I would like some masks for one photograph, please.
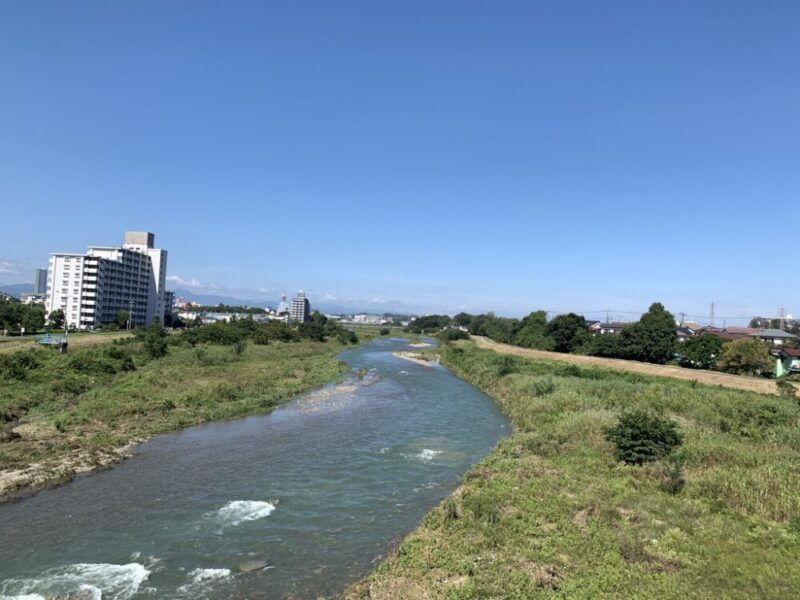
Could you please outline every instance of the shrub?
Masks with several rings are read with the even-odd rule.
[[[673,495],[678,494],[683,488],[685,484],[685,480],[683,471],[683,467],[685,462],[685,456],[681,453],[672,453],[666,462],[666,466],[663,479],[661,483],[662,490]]]
[[[388,328],[381,328],[379,331],[379,335],[384,336],[389,335],[391,332],[392,331]]]
[[[23,351],[0,356],[0,377],[11,379],[22,380],[27,379],[28,373],[40,366],[39,360],[34,351]]]
[[[776,381],[776,385],[779,395],[787,398],[794,399],[798,399],[799,397],[797,387],[788,381],[784,379],[780,379]]]
[[[247,345],[246,340],[242,339],[235,342],[232,346],[233,352],[236,357],[241,356],[245,352]]]
[[[358,340],[357,335],[352,330],[343,329],[338,333],[337,338],[339,342],[345,345],[352,344],[357,344]]]
[[[631,464],[640,464],[657,460],[668,455],[682,443],[682,436],[677,429],[677,425],[671,420],[642,410],[632,410],[621,415],[618,424],[606,430],[606,438],[616,445],[616,456],[618,460]]]
[[[436,335],[437,338],[443,342],[449,342],[457,340],[469,339],[470,337],[468,333],[460,329],[454,328],[448,328]]]

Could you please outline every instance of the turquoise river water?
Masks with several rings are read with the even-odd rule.
[[[365,574],[432,508],[456,487],[460,476],[508,433],[508,423],[490,398],[441,367],[426,367],[392,356],[394,351],[409,349],[404,339],[380,339],[340,355],[354,370],[344,382],[302,395],[268,415],[208,424],[157,437],[142,445],[133,457],[109,470],[86,476],[20,501],[0,505],[0,599],[82,598],[119,600],[153,598],[217,599],[222,598],[273,599],[334,597]],[[360,367],[369,371],[361,380],[355,374]]]

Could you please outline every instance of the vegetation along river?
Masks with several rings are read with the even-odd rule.
[[[492,449],[500,437],[510,432],[508,423],[490,398],[439,366],[426,367],[393,356],[392,352],[411,349],[403,339],[380,339],[340,355],[354,370],[345,382],[306,394],[266,416],[204,425],[157,437],[142,445],[134,457],[112,469],[82,478],[18,502],[0,505],[0,598],[46,599],[76,591],[75,598],[131,599],[148,598],[234,598],[267,599],[332,597],[369,571],[430,509],[455,489],[461,474]]]

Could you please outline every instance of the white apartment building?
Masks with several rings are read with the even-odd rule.
[[[144,326],[152,323],[155,317],[162,323],[165,309],[165,286],[167,262],[167,250],[154,248],[154,234],[146,232],[126,232],[122,247],[110,247],[90,246],[85,254],[73,254],[57,253],[51,254],[48,267],[46,308],[48,313],[58,309],[64,310],[66,323],[80,329],[91,329],[105,323],[113,322],[119,310],[129,311],[133,326]]]

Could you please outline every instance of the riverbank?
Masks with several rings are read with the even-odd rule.
[[[333,340],[324,343],[305,340],[294,342],[274,342],[267,345],[246,344],[239,348],[221,345],[171,346],[167,356],[157,359],[144,358],[134,350],[129,364],[101,355],[96,348],[71,352],[65,356],[46,350],[36,350],[33,358],[42,364],[23,380],[4,380],[0,390],[0,434],[0,501],[68,480],[78,474],[103,468],[127,457],[137,444],[154,435],[206,422],[266,413],[300,393],[333,381],[348,369],[336,356],[345,347]]]
[[[465,341],[441,347],[442,364],[495,398],[512,422],[515,431],[486,459],[465,475],[457,491],[426,516],[421,525],[400,544],[393,556],[345,594],[347,600],[470,598],[520,599],[556,597],[583,598],[631,597],[646,598],[785,598],[800,590],[800,479],[796,470],[800,455],[800,407],[797,400],[598,368],[504,356]],[[631,407],[658,410],[675,420],[684,436],[683,489],[669,493],[667,465],[628,466],[616,461],[603,429],[613,424],[622,410]]]
[[[425,355],[418,352],[399,351],[393,353],[394,356],[423,366],[430,367],[439,364],[438,356],[430,355]],[[413,347],[420,347],[418,346],[410,345]],[[429,344],[425,344],[427,347]]]

